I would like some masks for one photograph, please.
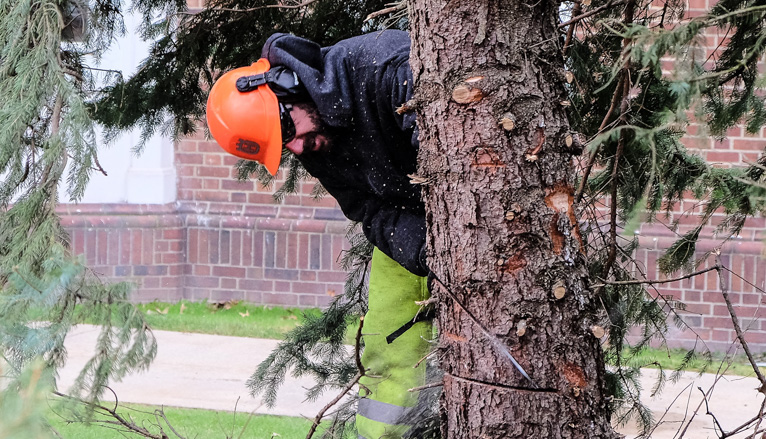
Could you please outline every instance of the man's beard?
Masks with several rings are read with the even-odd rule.
[[[320,143],[318,138],[321,134],[317,132],[311,132],[304,135],[304,149],[306,144],[311,146],[311,150],[304,153],[318,153],[325,152],[329,149],[329,145],[326,144],[327,142]],[[315,149],[318,145],[319,143],[319,148]]]
[[[322,119],[316,107],[312,105],[313,106],[304,106],[302,107],[307,114],[313,126],[317,127],[316,131],[308,133],[304,135],[304,154],[316,154],[328,152],[332,144],[330,131]],[[325,138],[324,142],[319,143],[320,146],[318,150],[313,150],[318,143],[318,139],[321,135]],[[305,151],[305,145],[311,145],[311,151]]]

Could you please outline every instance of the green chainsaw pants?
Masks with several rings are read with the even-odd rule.
[[[385,338],[415,318],[420,308],[415,302],[427,299],[429,294],[426,278],[414,275],[376,248],[373,254],[369,284],[369,307],[364,319],[363,334],[365,347],[361,360],[367,371],[360,381],[360,397],[356,419],[356,425],[359,437],[365,439],[400,438],[410,426],[401,423],[400,419],[407,414],[408,409],[415,406],[420,392],[408,390],[425,384],[426,372],[425,361],[414,367],[429,351],[429,341],[432,337],[432,322],[423,321],[416,323],[389,344]]]

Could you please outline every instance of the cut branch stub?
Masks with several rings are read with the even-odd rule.
[[[519,337],[523,336],[526,332],[527,328],[527,321],[525,320],[520,320],[517,324],[516,335]]]
[[[560,280],[553,285],[552,291],[554,296],[557,300],[558,300],[562,299],[566,294],[566,287],[564,282]]]
[[[606,333],[605,329],[602,327],[598,325],[592,325],[591,328],[590,328],[593,334],[596,338],[601,339]]]
[[[502,118],[501,119],[499,123],[503,128],[504,130],[509,131],[513,130],[515,126],[515,123],[513,119],[506,115]]]
[[[396,108],[395,112],[400,115],[403,114],[416,110],[418,106],[418,102],[414,99],[410,99],[410,100],[404,103],[400,106]]]
[[[471,86],[466,83],[464,83],[457,86],[453,89],[452,97],[455,102],[462,104],[468,104],[474,102],[480,101],[484,96],[483,90]]]

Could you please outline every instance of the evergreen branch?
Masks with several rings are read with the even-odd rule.
[[[761,5],[759,6],[753,6],[745,8],[732,11],[719,15],[714,14],[710,14],[701,17],[696,20],[709,24],[716,21],[721,21],[732,17],[750,14],[750,13],[755,12],[761,12],[766,11],[766,5]]]
[[[603,132],[607,125],[609,120],[617,105],[617,103],[622,95],[624,81],[627,80],[627,76],[622,74],[621,74],[610,101],[610,106],[602,120],[602,121],[596,133],[596,137]],[[587,164],[579,186],[574,197],[575,202],[579,203],[581,200],[584,192],[585,186],[601,149],[602,144],[600,142],[591,155]]]
[[[591,285],[594,289],[608,285],[618,285],[622,286],[629,285],[654,285],[674,282],[691,278],[711,271],[720,269],[722,267],[715,265],[686,275],[670,279],[660,280],[642,280],[620,281],[610,281],[603,279],[598,279],[603,283]]]
[[[327,411],[338,403],[359,381],[366,374],[366,370],[363,366],[361,361],[362,330],[364,322],[364,316],[361,316],[359,322],[359,326],[356,333],[355,340],[355,355],[354,355],[357,368],[357,373],[352,379],[344,388],[331,402],[324,406],[316,416],[312,425],[307,435],[307,439],[311,439],[313,435]]]
[[[559,29],[567,26],[571,24],[576,23],[582,20],[605,10],[613,6],[617,6],[627,3],[624,1],[610,1],[604,5],[600,6],[580,15],[576,16],[565,22],[559,24],[558,27]]]
[[[104,170],[100,163],[98,159],[98,155],[94,153],[93,156],[94,162],[96,166],[96,169],[100,172],[105,176],[108,176],[107,172]]]
[[[729,313],[738,339],[751,365],[756,376],[761,384],[761,389],[766,390],[766,378],[760,370],[751,352],[740,325],[739,320],[731,302],[728,290],[721,272],[721,268],[723,265],[720,258],[720,251],[716,252],[717,271],[719,279],[719,288],[720,288]]]

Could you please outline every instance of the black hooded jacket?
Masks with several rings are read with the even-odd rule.
[[[425,213],[419,187],[410,183],[409,174],[415,173],[418,145],[414,113],[399,115],[394,111],[412,97],[412,78],[409,62],[410,41],[407,33],[395,30],[386,30],[344,40],[330,47],[321,48],[315,43],[289,34],[275,34],[268,39],[262,51],[262,57],[267,58],[272,66],[283,65],[293,70],[305,86],[327,128],[332,144],[329,152],[306,152],[298,157],[306,169],[333,195],[348,218],[362,223],[365,235],[379,249],[414,274],[424,276],[429,272],[425,262]]]

